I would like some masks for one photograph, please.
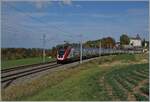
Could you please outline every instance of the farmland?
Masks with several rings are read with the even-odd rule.
[[[2,99],[5,100],[34,100],[39,101],[37,100],[47,101],[52,100],[61,101],[59,100],[70,101],[72,100],[77,101],[103,101],[130,100],[139,100],[148,101],[149,99],[148,97],[149,93],[148,88],[149,90],[149,70],[148,55],[146,54],[123,54],[125,55],[120,55],[102,56],[101,58],[88,62],[82,64],[76,67],[74,67],[70,69],[63,69],[50,74],[46,75],[35,80],[22,85],[11,86],[6,89],[2,89]]]

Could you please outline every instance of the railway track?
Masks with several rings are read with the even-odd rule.
[[[57,64],[57,62],[55,61],[52,62],[39,64],[36,64],[24,66],[16,67],[8,69],[1,70],[1,82],[3,87],[5,88],[11,84],[14,80],[27,76],[38,73],[39,72],[45,71],[49,69],[55,68],[63,65],[61,64]]]
[[[1,78],[1,82],[2,84],[6,84],[5,87],[6,87],[13,81],[19,78],[30,75],[40,72],[45,71],[49,69],[51,69],[62,65],[60,64],[55,63],[57,62],[50,62],[52,63],[47,63],[43,64],[39,65],[41,64],[36,65],[38,64],[35,65],[25,66],[21,68],[17,67],[11,69],[3,70],[2,69]]]
[[[16,70],[29,68],[32,67],[42,65],[44,65],[49,63],[53,63],[57,61],[50,61],[52,62],[40,63],[27,65],[23,65],[10,68],[1,70],[1,73],[4,73]]]

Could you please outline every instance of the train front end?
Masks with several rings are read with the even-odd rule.
[[[65,49],[59,49],[57,52],[57,63],[61,63],[64,62],[64,57]]]
[[[68,55],[70,54],[70,50],[72,49],[69,48],[62,48],[64,49],[59,49],[57,52],[57,63],[64,63],[68,61],[69,60]]]

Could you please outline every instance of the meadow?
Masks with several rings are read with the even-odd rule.
[[[95,60],[87,62],[75,67],[68,69],[62,69],[46,75],[35,80],[21,85],[11,86],[6,89],[2,89],[2,99],[5,100],[17,100],[24,101],[22,100],[39,101],[93,101],[114,101],[118,100],[122,101],[136,101],[134,100],[141,101],[148,101],[149,99],[149,62],[148,55],[146,54],[122,54],[124,55],[119,55],[103,56]]]

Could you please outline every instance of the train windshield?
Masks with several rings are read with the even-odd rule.
[[[64,52],[64,50],[59,50],[59,55],[62,55],[60,56],[64,55],[65,50]]]

